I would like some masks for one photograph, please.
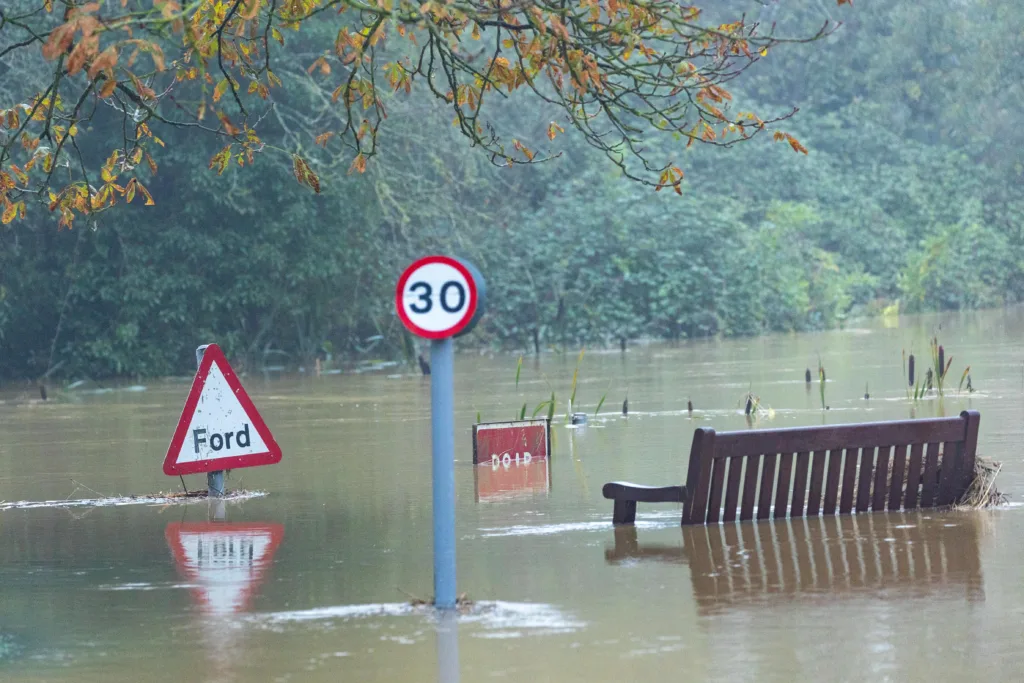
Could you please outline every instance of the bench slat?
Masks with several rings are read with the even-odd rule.
[[[923,458],[923,444],[912,444],[907,471],[907,483],[904,504],[904,509],[909,510],[916,509],[918,506],[922,472]]]
[[[856,471],[861,449],[852,448],[846,450],[844,460],[844,466],[839,510],[841,514],[847,514],[851,512],[853,507],[854,493],[854,488],[856,481]]]
[[[720,516],[725,473],[727,468],[728,461],[723,459],[715,459],[712,468],[711,485],[709,499],[707,506],[707,511],[706,522],[711,523],[718,522]]]
[[[763,465],[761,473],[761,483],[758,497],[757,512],[757,519],[761,520],[769,518],[771,510],[772,500],[772,493],[774,488],[776,471],[777,454],[766,454],[763,459]]]
[[[751,455],[743,458],[745,464],[744,481],[740,517],[740,521],[745,521],[753,519],[753,512],[758,485],[758,477],[761,459],[759,455]]]
[[[936,442],[928,443],[924,458],[925,464],[920,502],[921,507],[930,507],[934,505],[937,484],[938,466],[940,444]]]
[[[867,447],[900,444],[925,443],[929,441],[961,441],[964,437],[964,418],[954,417],[879,423],[867,423],[818,427],[805,427],[718,433],[714,458],[733,457],[769,452],[825,451],[834,449]]]
[[[824,473],[827,456],[827,451],[815,451],[812,455],[812,462],[809,489],[806,512],[807,516],[816,516],[820,513],[822,498],[822,491],[824,483]]]
[[[736,520],[741,478],[741,472],[744,461],[742,458],[729,459],[728,481],[725,496],[723,516],[723,521],[728,522],[732,522]]]
[[[889,465],[892,448],[890,445],[878,447],[878,455],[876,463],[872,503],[872,511],[881,511],[885,509],[885,505],[888,492],[889,470]]]
[[[790,488],[792,475],[793,453],[787,452],[779,455],[778,481],[776,490],[774,516],[775,519],[785,518],[789,512]]]
[[[824,494],[823,513],[827,515],[834,515],[836,510],[837,501],[843,455],[843,448],[831,450],[829,454],[826,484]]]
[[[871,498],[871,486],[873,478],[875,459],[875,447],[862,448],[860,457],[856,499],[856,512],[864,512],[869,509]]]
[[[790,517],[801,517],[804,515],[809,471],[808,472],[810,454],[805,451],[798,453],[796,460],[796,468],[794,476],[792,503]]]
[[[967,421],[964,440],[965,450],[962,464],[960,489],[965,493],[973,481],[976,456],[977,443],[980,424],[980,414],[976,411],[963,411],[960,416]]]
[[[682,523],[705,523],[710,485],[711,471],[711,461],[715,448],[716,435],[714,429],[700,428],[695,431],[690,454],[690,471],[686,486],[690,497],[684,506]],[[694,461],[698,462],[695,470],[693,466]]]
[[[906,466],[907,454],[910,446],[897,445],[895,449],[888,500],[888,510],[893,511],[898,511],[901,507],[904,485],[903,483]]]
[[[953,489],[954,482],[958,481],[959,475],[958,471],[964,448],[962,443],[952,443],[948,442],[943,445],[943,454],[941,463],[939,467],[939,478],[938,493],[935,503],[938,507],[954,503],[955,493]]]

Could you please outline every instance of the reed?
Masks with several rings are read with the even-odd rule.
[[[936,336],[931,339],[931,346],[934,380],[939,396],[943,396],[944,392],[944,381],[953,360],[951,355],[947,360],[944,347],[940,345]]]
[[[827,409],[825,398],[826,388],[826,372],[819,357],[819,365],[818,369],[819,379],[819,389],[822,411]]]

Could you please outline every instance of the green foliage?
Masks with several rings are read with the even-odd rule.
[[[214,152],[172,131],[156,175],[142,174],[159,205],[133,205],[76,220],[74,230],[58,230],[40,211],[0,228],[0,377],[36,378],[58,364],[64,377],[191,373],[195,345],[215,340],[246,367],[258,369],[267,357],[302,364],[331,342],[336,356],[357,356],[366,336],[385,336],[375,352],[414,361],[417,351],[391,311],[394,282],[402,266],[424,253],[445,252],[471,259],[487,277],[489,310],[469,342],[521,350],[566,350],[644,336],[671,340],[831,328],[897,301],[904,311],[959,309],[1014,302],[1024,298],[1024,172],[1018,153],[1024,137],[1022,92],[1005,84],[1021,80],[1023,66],[1005,56],[1024,49],[1024,37],[1014,28],[1019,9],[1007,0],[924,3],[897,0],[847,12],[843,29],[816,44],[771,52],[738,80],[734,95],[764,111],[801,105],[790,126],[811,152],[806,157],[757,139],[734,148],[693,147],[678,164],[686,173],[681,197],[628,184],[586,145],[565,143],[562,158],[532,167],[495,168],[465,148],[446,108],[388,96],[387,143],[364,174],[347,175],[349,161],[314,145],[297,122],[322,101],[321,78],[296,56],[282,97],[264,123],[286,137],[321,175],[318,196],[296,185],[291,163],[262,162],[244,175],[201,170]],[[822,21],[821,2],[795,0],[754,9],[789,34],[801,34]],[[512,105],[491,109],[501,128],[543,138],[554,113]],[[83,137],[83,155],[102,164],[106,140],[90,148]],[[750,4],[725,0],[723,18]],[[668,149],[651,140],[650,155],[669,157]],[[554,414],[554,395],[534,412]]]

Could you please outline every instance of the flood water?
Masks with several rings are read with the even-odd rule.
[[[456,362],[458,587],[477,603],[452,626],[409,603],[432,595],[429,379],[405,369],[315,377],[241,377],[285,454],[279,465],[233,471],[228,486],[267,493],[246,501],[100,507],[0,510],[0,681],[531,681],[869,681],[1016,680],[1024,666],[1024,514],[1017,506],[1024,490],[1024,309],[853,323],[844,331],[586,352],[576,406],[592,414],[588,427],[569,429],[563,414],[577,354],[527,357],[516,389],[516,356],[461,353]],[[693,428],[746,429],[740,398],[750,389],[772,410],[756,426],[774,427],[950,415],[971,407],[982,413],[978,453],[1004,463],[997,483],[1011,503],[991,511],[878,514],[681,529],[678,505],[641,505],[636,528],[614,530],[601,486],[616,479],[655,484],[682,484]],[[190,385],[185,378],[112,391],[52,391],[49,402],[21,389],[0,391],[0,501],[32,501],[180,490],[180,480],[164,476],[160,467]],[[471,423],[512,418],[526,401],[530,413],[552,390],[560,399],[551,461],[508,471],[472,466]],[[954,359],[944,400],[907,401],[901,366],[902,348],[924,360],[934,332]],[[804,387],[804,368],[816,369],[819,355],[827,370],[827,411],[821,410],[817,383]],[[957,396],[956,383],[968,363],[976,392]],[[185,477],[188,488],[202,488],[204,476]],[[592,413],[605,391],[609,395],[597,418]],[[627,390],[631,414],[619,415]]]

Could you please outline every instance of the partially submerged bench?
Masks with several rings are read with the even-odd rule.
[[[613,524],[633,524],[638,502],[681,502],[683,525],[827,514],[949,506],[962,497],[973,480],[980,413],[966,410],[959,417],[716,433],[712,428],[699,428],[694,433],[685,486],[649,487],[619,481],[604,485],[603,496],[614,501]]]

